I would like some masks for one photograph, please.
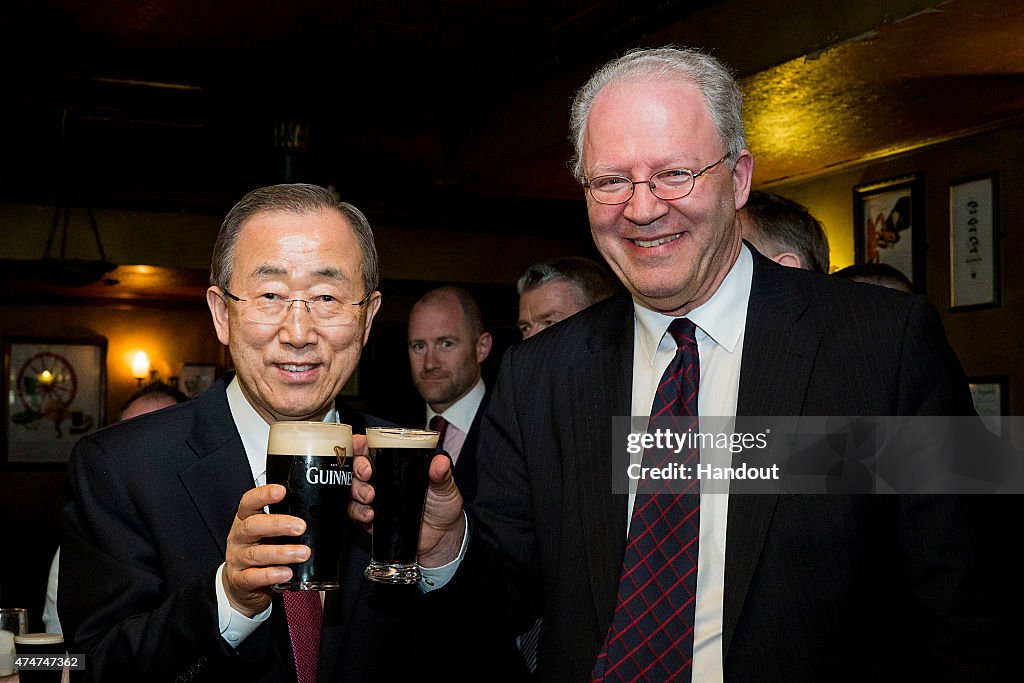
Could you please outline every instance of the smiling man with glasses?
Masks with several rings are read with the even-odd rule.
[[[347,409],[336,397],[356,368],[381,301],[377,257],[372,231],[361,211],[313,185],[280,185],[251,191],[227,214],[215,245],[207,301],[219,341],[229,347],[235,369],[191,402],[101,431],[78,443],[71,465],[73,499],[66,512],[63,559],[75,572],[61,572],[59,606],[74,651],[85,652],[89,680],[161,681],[166,680],[281,682],[403,680],[411,660],[382,651],[409,605],[389,587],[368,584],[362,576],[369,559],[354,530],[342,555],[341,588],[325,592],[322,605],[319,592],[280,595],[269,586],[290,579],[289,564],[305,560],[311,551],[302,544],[268,544],[269,537],[296,536],[304,525],[295,516],[263,514],[264,507],[283,498],[283,486],[265,486],[269,424],[276,421],[321,421],[349,423],[357,434],[382,421]]]
[[[613,417],[633,415],[652,432],[647,416],[670,416],[685,426],[705,417],[736,416],[736,436],[765,416],[961,415],[973,412],[962,369],[946,341],[937,314],[926,301],[778,265],[743,244],[737,217],[749,194],[754,160],[744,141],[740,89],[721,62],[698,50],[667,48],[634,51],[600,68],[576,96],[571,117],[576,177],[582,183],[594,243],[629,293],[596,304],[507,352],[483,422],[478,451],[479,492],[467,512],[443,458],[435,458],[422,530],[420,560],[437,613],[506,621],[507,634],[518,634],[543,617],[537,674],[546,681],[773,681],[1010,679],[1008,646],[1016,637],[1001,596],[1020,595],[1006,579],[1010,564],[992,561],[1009,544],[991,541],[995,520],[1019,518],[1019,506],[1008,500],[999,510],[969,511],[969,496],[782,495],[773,487],[753,495],[741,480],[708,493],[693,476],[671,483],[656,477],[627,486],[628,467],[664,473],[663,465],[685,463],[691,473],[710,454],[686,447],[675,462],[656,449],[623,454],[626,444],[613,438]],[[367,461],[356,458],[352,515],[361,522],[372,521]]]

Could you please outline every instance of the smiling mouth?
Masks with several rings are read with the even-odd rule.
[[[681,237],[682,233],[676,233],[676,234],[653,240],[648,240],[632,239],[631,241],[637,246],[645,248],[649,248],[659,246],[673,241]]]
[[[315,364],[277,364],[281,369],[290,372],[305,372],[313,369],[318,366]]]

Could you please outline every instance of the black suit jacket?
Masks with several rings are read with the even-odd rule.
[[[490,400],[491,391],[486,391],[480,405],[477,410],[459,455],[458,462],[454,469],[454,478],[465,501],[470,502],[475,498],[478,484],[477,467],[477,453],[482,420]]]
[[[253,487],[250,466],[226,401],[227,376],[193,401],[109,427],[79,441],[73,453],[70,469],[72,498],[65,510],[58,602],[70,652],[86,652],[88,681],[239,680],[269,682],[295,680],[294,665],[281,602],[276,596],[271,617],[234,652],[219,634],[214,582],[217,569],[224,559],[226,540],[242,494]],[[323,681],[360,681],[387,675],[403,678],[401,652],[381,653],[389,632],[409,614],[406,600],[420,597],[400,588],[378,586],[362,579],[368,560],[363,532],[353,527],[348,551],[342,561],[343,589],[326,593],[319,679]],[[357,433],[380,421],[342,409],[341,421],[352,424]]]
[[[515,644],[515,636],[508,635],[493,614],[468,614],[462,610],[435,611],[431,600],[421,602],[422,613],[418,623],[430,625],[422,629],[417,642],[420,649],[417,659],[422,662],[436,662],[440,665],[431,670],[420,669],[419,673],[427,681],[442,683],[476,682],[482,680],[494,683],[528,680],[529,674],[523,658]],[[471,504],[477,492],[477,459],[482,420],[490,401],[491,392],[487,390],[477,410],[453,471],[454,479],[466,503]],[[439,653],[451,654],[439,657]]]
[[[989,550],[958,497],[729,495],[722,649],[726,681],[897,679],[905,675],[999,675],[1002,635],[993,598],[1005,586],[982,559]],[[540,674],[550,681],[587,681],[612,617],[626,541],[627,497],[613,494],[611,418],[630,414],[634,318],[631,299],[619,296],[580,313],[508,352],[485,419],[479,451],[479,490],[474,510],[472,546],[452,582],[430,598],[452,609],[483,608],[504,616],[511,632],[519,632],[541,613],[546,623],[540,649]],[[923,298],[779,266],[755,253],[752,290],[746,317],[737,416],[858,415],[958,415],[973,411],[962,371],[946,341],[937,315]]]

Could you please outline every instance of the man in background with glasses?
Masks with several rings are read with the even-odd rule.
[[[670,485],[657,478],[635,482],[636,495],[612,491],[627,475],[613,466],[625,443],[613,443],[614,416],[670,416],[688,425],[702,416],[737,416],[737,431],[744,416],[961,415],[973,411],[962,370],[945,339],[938,317],[926,300],[852,285],[774,263],[744,245],[736,217],[750,190],[754,160],[744,141],[739,88],[722,63],[699,51],[667,48],[632,52],[600,69],[577,94],[571,117],[576,174],[584,187],[593,240],[629,294],[599,303],[508,352],[486,413],[478,453],[479,491],[467,515],[444,459],[434,459],[419,556],[437,611],[500,615],[512,636],[543,616],[538,673],[548,681],[916,680],[930,678],[1005,678],[1011,623],[994,606],[1012,587],[982,557],[1006,546],[989,540],[960,497],[743,495],[743,482],[729,482],[728,493],[705,493],[694,477]],[[352,516],[372,522],[367,460],[356,458]],[[658,469],[657,449],[647,449],[630,464]],[[682,455],[703,457],[694,447]]]
[[[378,262],[372,231],[362,212],[322,188],[309,185],[280,185],[251,191],[227,214],[215,245],[207,300],[219,341],[229,347],[235,370],[191,402],[105,429],[78,442],[71,462],[72,500],[66,511],[60,591],[59,609],[74,652],[86,652],[86,678],[98,681],[362,681],[373,675],[400,678],[404,658],[380,651],[399,624],[390,610],[403,610],[402,597],[392,588],[365,585],[362,573],[369,560],[354,538],[342,561],[340,590],[305,593],[300,610],[269,587],[290,578],[289,564],[308,559],[308,546],[264,544],[263,538],[299,535],[302,521],[289,516],[263,514],[264,507],[283,499],[283,486],[266,486],[266,456],[270,422],[295,420],[351,423],[356,434],[381,421],[345,409],[335,398],[356,368],[380,304]]]

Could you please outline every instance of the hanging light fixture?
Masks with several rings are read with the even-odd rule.
[[[65,179],[64,202],[57,205],[51,224],[51,228],[47,239],[45,255],[38,263],[38,275],[48,283],[65,287],[81,287],[95,282],[116,268],[116,264],[108,261],[101,240],[96,219],[91,207],[87,206],[85,208],[98,252],[99,260],[81,259],[70,259],[66,257],[70,220],[72,208],[65,169]],[[62,155],[67,155],[66,146],[68,109],[64,108],[62,120]],[[61,228],[57,256],[52,256],[59,226]]]

